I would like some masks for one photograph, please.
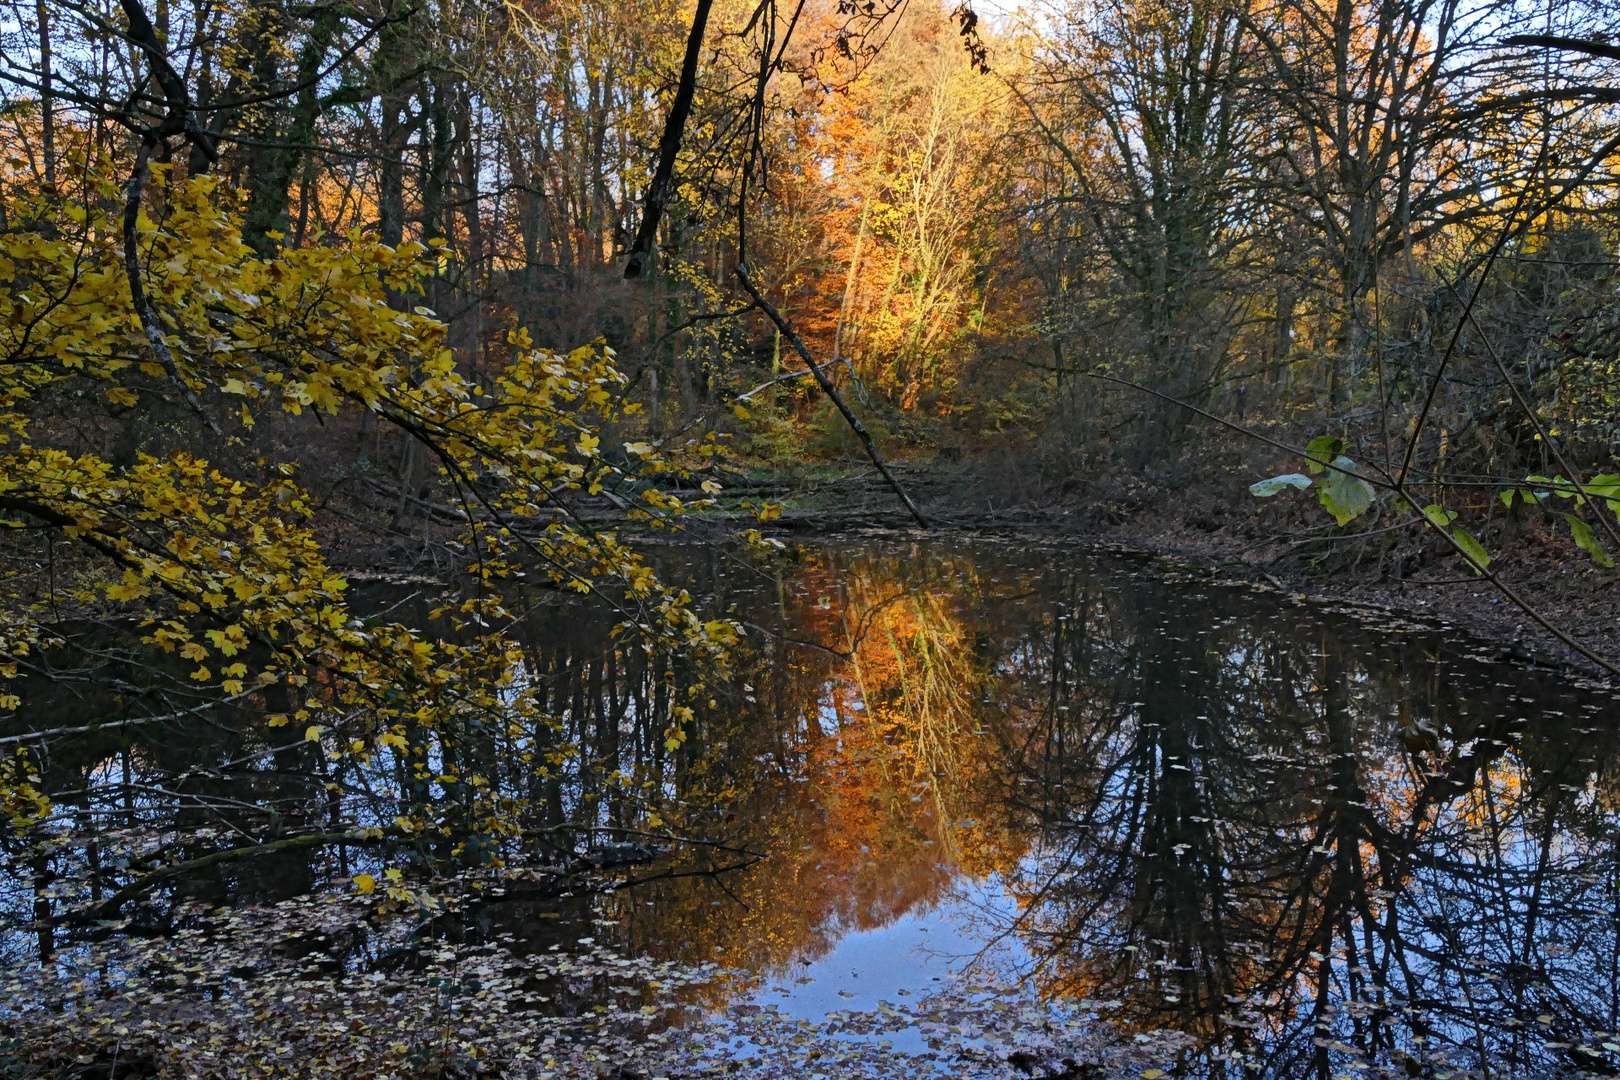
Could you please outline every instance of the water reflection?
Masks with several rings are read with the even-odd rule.
[[[1046,703],[1010,720],[1021,748],[1009,762],[1009,802],[1031,837],[1032,854],[1009,872],[1026,904],[1015,927],[1045,957],[1040,978],[1056,992],[1124,998],[1140,1024],[1168,1022],[1208,1037],[1209,1056],[1275,1076],[1331,1075],[1358,1061],[1395,1062],[1410,1071],[1511,1063],[1516,1075],[1608,1066],[1600,1045],[1616,1022],[1612,705],[1563,692],[1553,682],[1444,656],[1423,641],[1394,646],[1348,628],[1219,593],[1206,595],[1140,584],[1117,591],[1074,580],[1056,589],[1044,656],[1031,637],[1013,681],[1049,691]]]
[[[745,968],[808,1010],[831,991],[793,989],[818,961],[858,954],[881,966],[884,929],[952,926],[939,950],[1014,957],[1024,980],[1045,995],[1107,1003],[1125,1035],[1171,1027],[1195,1036],[1181,1075],[1244,1077],[1610,1074],[1620,1061],[1620,896],[1614,699],[1555,676],[1467,656],[1464,644],[1408,623],[1377,626],[1237,587],[1173,579],[1130,561],[1033,545],[876,542],[795,550],[774,567],[745,566],[718,549],[665,549],[658,570],[750,628],[730,673],[692,697],[692,673],[615,635],[611,617],[537,591],[516,661],[558,725],[446,749],[479,756],[498,793],[525,807],[527,828],[502,854],[513,865],[625,867],[617,892],[559,897],[555,888],[507,889],[421,931],[463,942],[513,937],[534,953],[590,935],[651,958]],[[314,743],[284,745],[252,715],[87,740],[52,754],[49,786],[74,813],[112,815],[206,854],[217,830],[253,830],[276,815],[338,821],[345,804]],[[240,903],[304,892],[347,877],[374,854],[339,844],[193,873],[125,908],[144,933],[173,931],[182,900]],[[91,848],[63,849],[55,865],[11,868],[12,911],[46,915],[72,901],[53,880],[112,895],[130,875]],[[378,589],[377,604],[425,623],[436,598]],[[9,937],[14,954],[63,948],[77,930],[56,921],[53,941]],[[543,768],[523,767],[505,739],[538,749]],[[582,983],[567,1006],[584,1010],[607,991]],[[693,706],[678,745],[668,741],[673,708]],[[370,954],[355,945],[339,962],[363,969]],[[920,967],[896,944],[893,968]],[[704,990],[711,1005],[747,990]],[[390,783],[385,761],[366,784]]]
[[[1516,1076],[1612,1070],[1620,994],[1613,701],[1547,674],[1492,665],[1422,629],[1373,627],[1232,588],[1189,585],[1064,553],[906,548],[810,553],[784,581],[747,685],[771,691],[737,696],[735,728],[760,740],[727,759],[753,793],[736,836],[773,858],[725,887],[626,901],[626,931],[641,948],[723,956],[764,970],[819,953],[839,932],[878,925],[941,896],[955,876],[999,875],[1018,912],[975,936],[1008,933],[1034,958],[1029,976],[1047,993],[1125,1002],[1117,1016],[1140,1031],[1172,1026],[1200,1037],[1202,1050],[1185,1067],[1208,1076],[1329,1076],[1372,1066],[1417,1076],[1463,1068]]]

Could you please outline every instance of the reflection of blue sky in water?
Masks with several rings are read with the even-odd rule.
[[[827,955],[769,983],[760,1000],[777,1002],[783,1011],[797,1017],[819,1019],[827,1012],[843,1009],[874,1009],[880,1000],[932,992],[944,979],[965,976],[976,982],[1016,982],[1033,960],[1013,938],[996,939],[996,925],[1016,916],[1015,900],[1003,890],[999,877],[993,876],[982,882],[961,882],[953,892],[924,908],[911,911],[882,927],[845,934]]]
[[[786,1018],[821,1024],[832,1014],[848,1011],[877,1012],[885,1005],[913,1006],[927,996],[965,981],[977,986],[1017,987],[1034,960],[1015,938],[997,932],[1016,917],[1016,904],[995,874],[982,881],[961,880],[950,893],[930,904],[913,909],[881,927],[846,932],[819,960],[794,965],[756,991],[749,1004],[775,1007]],[[928,1050],[917,1027],[882,1034],[898,1052],[919,1054]],[[745,1039],[737,1039],[730,1048],[747,1054],[753,1050]]]

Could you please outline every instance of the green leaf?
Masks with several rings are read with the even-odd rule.
[[[1376,493],[1371,485],[1364,480],[1346,474],[1343,470],[1354,470],[1356,466],[1352,459],[1340,455],[1331,461],[1334,468],[1319,484],[1319,500],[1341,527],[1371,508]]]
[[[1588,493],[1594,496],[1609,498],[1620,498],[1620,475],[1610,474],[1600,474],[1591,478],[1585,486]]]
[[[1278,476],[1254,483],[1249,488],[1250,494],[1260,497],[1270,497],[1277,494],[1286,487],[1301,489],[1309,487],[1312,482],[1310,478],[1300,473],[1292,473]]]
[[[1499,497],[1507,508],[1511,509],[1514,497],[1517,493],[1515,489],[1509,488],[1499,493]]]
[[[1337,436],[1323,435],[1312,439],[1306,448],[1307,467],[1313,475],[1323,473],[1327,465],[1341,455],[1344,448],[1344,441]]]
[[[1428,520],[1442,530],[1446,529],[1456,519],[1457,514],[1448,510],[1437,504],[1431,504],[1423,509],[1422,513]]]
[[[1473,564],[1476,573],[1482,573],[1489,565],[1491,560],[1489,554],[1480,542],[1464,529],[1458,527],[1452,530],[1451,536],[1462,551]]]
[[[1531,491],[1521,491],[1521,495],[1539,504],[1550,498],[1553,493],[1547,490]],[[1530,475],[1525,477],[1526,483],[1539,484],[1551,484],[1555,482],[1552,478],[1540,475]]]
[[[1589,554],[1600,565],[1606,568],[1614,567],[1615,563],[1595,537],[1591,528],[1587,523],[1570,513],[1563,513],[1563,517],[1570,528],[1575,544]]]
[[[1620,518],[1620,475],[1612,474],[1601,474],[1593,477],[1587,485],[1587,491],[1596,498],[1602,497],[1608,510]]]

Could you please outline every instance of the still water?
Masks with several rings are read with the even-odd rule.
[[[772,566],[749,565],[723,549],[670,547],[655,552],[658,569],[749,630],[729,673],[707,682],[678,750],[664,740],[691,674],[625,647],[608,612],[541,597],[522,629],[527,677],[543,685],[570,753],[545,779],[521,780],[552,859],[588,858],[611,873],[614,888],[559,897],[520,889],[479,902],[476,933],[542,953],[594,944],[642,962],[732,973],[684,998],[685,1021],[663,1031],[692,1070],[740,1060],[842,1075],[1003,1074],[1251,1077],[1620,1075],[1620,707],[1612,695],[1558,674],[1494,660],[1455,628],[1296,603],[1284,596],[1061,545],[874,538],[792,549]],[[187,898],[227,904],[308,892],[355,869],[325,853],[186,883]],[[169,772],[240,748],[147,732],[144,767]],[[375,600],[425,620],[429,598],[395,590]],[[256,797],[297,800],[259,774]]]
[[[1110,1017],[1127,1030],[1177,1029],[1198,1039],[1201,1072],[1233,1059],[1264,1076],[1327,1075],[1372,1062],[1423,1073],[1454,1068],[1516,1076],[1614,1068],[1620,1037],[1620,864],[1617,860],[1616,701],[1555,676],[1474,656],[1462,634],[1395,620],[1369,621],[1237,587],[1179,579],[1128,562],[1017,545],[878,544],[808,551],[776,580],[752,582],[715,561],[690,568],[694,584],[729,600],[764,640],[717,766],[749,793],[730,839],[770,858],[725,879],[621,902],[619,931],[640,951],[736,964],[766,974],[765,999],[804,1019],[922,992],[947,973],[1020,980],[1043,996],[1119,1003]]]

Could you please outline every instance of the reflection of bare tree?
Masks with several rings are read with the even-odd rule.
[[[1124,591],[1083,577],[1057,588],[1053,613],[1016,652],[1031,659],[1021,677],[1046,693],[1014,721],[1024,738],[1012,791],[1040,838],[1015,877],[1025,904],[1019,928],[1043,957],[1044,979],[1054,991],[1125,1000],[1143,1027],[1171,1024],[1203,1035],[1211,1075],[1331,1076],[1358,1060],[1423,1073],[1445,1062],[1528,1075],[1599,1061],[1581,1049],[1615,1026],[1614,819],[1598,763],[1612,752],[1566,720],[1597,707],[1549,679],[1515,691],[1463,662],[1367,648],[1361,635],[1283,612],[1256,613],[1231,599],[1142,584]],[[1525,720],[1530,692],[1547,722]]]

